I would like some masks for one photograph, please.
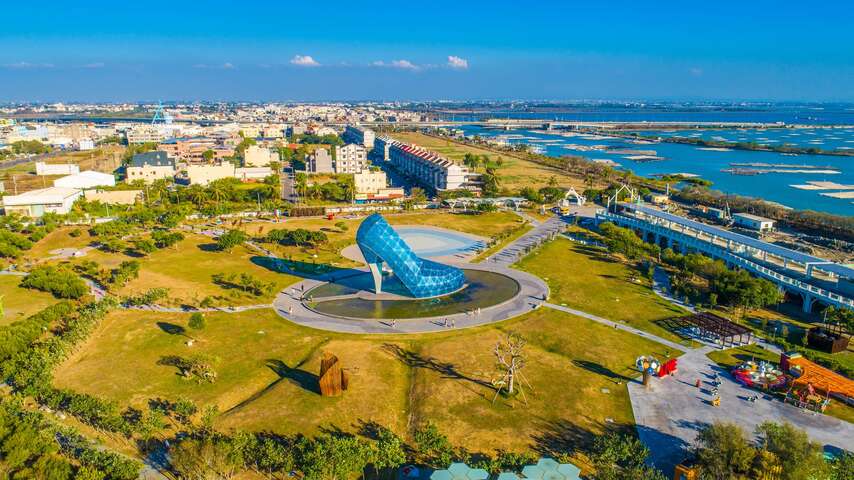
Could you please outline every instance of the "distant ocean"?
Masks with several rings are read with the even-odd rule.
[[[854,156],[798,155],[739,150],[721,151],[680,144],[664,143],[638,145],[621,138],[581,135],[557,131],[547,132],[524,130],[501,131],[466,125],[463,129],[468,136],[501,137],[507,142],[535,145],[549,156],[580,155],[592,159],[609,160],[639,175],[675,173],[692,173],[713,182],[713,188],[727,193],[758,197],[797,209],[808,209],[843,215],[854,215],[854,192],[854,174]],[[541,113],[511,112],[494,112],[469,118],[517,118],[596,121],[677,121],[786,123],[817,126],[812,128],[784,129],[728,129],[673,131],[643,131],[644,135],[697,137],[732,142],[754,142],[770,145],[788,144],[825,149],[854,149],[854,129],[844,125],[854,125],[854,111],[841,106],[822,110],[782,108],[762,111],[714,111],[706,112],[684,111],[574,111]],[[722,171],[736,166],[731,164],[757,164],[811,165],[816,172],[790,167],[791,172],[743,176]],[[620,150],[652,150],[662,160],[650,161]],[[464,120],[462,115],[453,115],[454,120]],[[815,128],[820,126],[835,126],[831,128]]]

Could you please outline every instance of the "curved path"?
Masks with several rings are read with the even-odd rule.
[[[373,334],[425,333],[472,327],[499,322],[515,317],[540,307],[548,299],[549,291],[547,284],[538,277],[509,267],[529,250],[550,239],[565,229],[566,222],[559,218],[552,218],[529,231],[480,263],[455,263],[462,268],[488,271],[505,275],[517,281],[521,289],[515,297],[497,305],[480,309],[480,314],[464,313],[428,318],[401,319],[393,322],[389,319],[376,320],[339,317],[322,314],[308,308],[301,300],[304,292],[324,283],[324,279],[306,279],[282,291],[273,302],[274,309],[281,316],[294,323],[313,328],[344,333]]]

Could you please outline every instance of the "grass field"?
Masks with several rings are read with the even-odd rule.
[[[557,311],[541,309],[500,325],[431,335],[397,336],[340,335],[299,327],[279,318],[272,310],[208,315],[208,326],[203,332],[186,332],[199,340],[188,348],[184,334],[174,332],[176,326],[187,328],[188,315],[121,311],[110,314],[86,345],[56,371],[56,385],[116,400],[123,405],[144,406],[148,398],[185,396],[203,405],[216,404],[223,413],[218,417],[218,428],[312,433],[330,427],[353,431],[363,422],[377,421],[407,435],[420,421],[433,421],[457,444],[478,452],[498,449],[555,448],[562,442],[572,450],[585,445],[607,425],[626,426],[634,423],[625,383],[635,376],[631,364],[639,354],[663,355],[664,347],[652,341]],[[493,406],[491,381],[497,376],[492,348],[510,330],[527,337],[525,376],[532,388],[526,388],[527,405],[519,398],[499,397]],[[156,364],[162,356],[204,354],[217,357],[217,382],[199,384],[179,377],[174,368]],[[323,398],[317,392],[316,379],[321,351],[336,353],[350,377],[350,389],[340,398]]]
[[[140,260],[142,265],[140,271],[139,278],[132,281],[118,292],[123,295],[142,293],[152,288],[167,287],[170,291],[169,296],[173,303],[188,303],[196,305],[207,296],[222,296],[227,298],[229,304],[256,304],[270,302],[279,290],[299,280],[298,277],[275,272],[253,263],[252,258],[258,256],[257,252],[243,246],[236,247],[230,252],[222,252],[215,249],[214,241],[210,237],[190,234],[174,247],[159,250]],[[235,289],[228,289],[215,284],[211,278],[218,273],[248,273],[265,282],[273,282],[276,286],[273,294],[259,297],[252,296]]]
[[[498,170],[501,182],[501,187],[513,191],[517,191],[527,186],[537,189],[548,185],[550,178],[554,176],[560,186],[582,188],[584,184],[582,180],[567,175],[560,171],[506,154],[502,154],[474,146],[463,145],[449,140],[433,137],[415,132],[395,132],[391,134],[394,138],[404,142],[413,143],[436,152],[452,160],[461,161],[467,152],[477,155],[487,155],[494,160],[501,158],[503,164]]]
[[[50,305],[59,302],[51,294],[35,290],[18,287],[23,277],[8,275],[0,275],[0,297],[4,311],[4,315],[0,320],[0,325],[5,325],[27,317],[36,313]]]
[[[93,238],[89,235],[87,225],[73,227],[61,227],[56,229],[47,235],[33,246],[34,247],[25,253],[25,258],[32,260],[37,260],[42,259],[51,255],[50,251],[63,248],[70,248],[79,249],[89,245],[93,242]],[[76,230],[80,232],[79,236],[75,237],[70,234]]]
[[[648,281],[638,274],[637,283],[630,281],[631,267],[606,256],[598,249],[585,247],[561,238],[545,245],[521,261],[518,267],[547,281],[551,291],[550,302],[561,304],[609,319],[625,323],[645,331],[679,342],[679,337],[658,324],[662,320],[687,313],[680,308],[662,299],[653,292]]]

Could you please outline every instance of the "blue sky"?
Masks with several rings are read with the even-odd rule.
[[[725,99],[854,101],[854,5],[843,1],[655,2],[494,1],[370,2],[207,1],[67,2],[44,0],[36,2],[4,2],[0,32],[0,101],[273,100],[378,99],[424,100],[429,99]]]

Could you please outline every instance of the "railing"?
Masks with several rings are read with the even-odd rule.
[[[854,308],[854,299],[849,298],[795,278],[788,276],[738,255],[713,243],[664,226],[657,222],[646,221],[631,217],[613,214],[606,212],[598,212],[596,216],[612,222],[639,228],[656,233],[663,233],[685,244],[692,244],[705,252],[722,259],[741,266],[779,282],[809,293],[824,300]]]

